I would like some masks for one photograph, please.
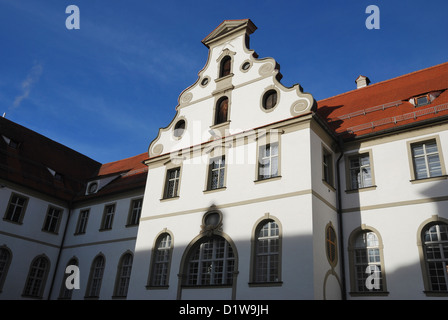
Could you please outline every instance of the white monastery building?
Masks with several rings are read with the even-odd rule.
[[[158,132],[148,133],[152,140],[147,151],[128,159],[102,164],[5,118],[0,118],[0,252],[0,299],[101,299],[190,300],[409,299],[448,299],[448,154],[448,62],[378,83],[370,83],[368,77],[361,75],[356,79],[353,90],[318,102],[298,84],[285,88],[278,64],[273,58],[260,58],[249,45],[249,37],[257,28],[250,19],[224,21],[201,41],[209,49],[204,68],[198,72],[198,80],[180,93],[173,120]]]

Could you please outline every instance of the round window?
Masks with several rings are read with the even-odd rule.
[[[185,129],[185,121],[183,120],[179,120],[176,124],[174,128],[174,136],[176,137],[181,137]]]
[[[90,183],[90,184],[88,188],[88,193],[91,194],[96,192],[98,187],[98,183],[97,182],[94,182]]]

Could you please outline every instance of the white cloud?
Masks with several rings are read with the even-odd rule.
[[[15,97],[12,107],[12,108],[16,108],[20,106],[21,102],[25,99],[28,98],[29,94],[30,94],[32,85],[38,81],[42,73],[43,69],[42,63],[38,63],[33,66],[27,75],[26,79],[22,82],[21,87],[21,94]]]

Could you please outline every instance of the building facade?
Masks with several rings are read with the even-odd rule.
[[[161,128],[145,153],[112,163],[100,164],[6,119],[1,119],[1,167],[0,212],[4,213],[0,226],[0,299],[56,299],[239,300],[276,299],[287,300],[310,299],[446,299],[448,295],[448,185],[444,153],[448,148],[448,62],[372,85],[368,77],[360,75],[353,90],[318,102],[298,84],[285,88],[278,64],[273,58],[261,58],[249,45],[250,35],[257,29],[251,20],[225,20],[201,41],[208,49],[207,61],[196,82],[180,93],[175,117],[165,128]],[[65,272],[68,266],[76,266],[79,277],[71,278],[76,273]],[[41,144],[47,152],[32,152]]]

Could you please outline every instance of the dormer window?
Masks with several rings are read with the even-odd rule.
[[[431,101],[429,95],[430,94],[424,94],[426,95],[419,96],[415,98],[414,99],[414,105],[417,107],[427,105],[431,103]]]
[[[8,137],[4,136],[2,136],[4,140],[7,144],[10,147],[14,149],[18,149],[20,144],[20,143]]]
[[[227,56],[223,58],[220,65],[220,71],[219,78],[224,77],[230,74],[231,70],[231,57],[229,56]]]

